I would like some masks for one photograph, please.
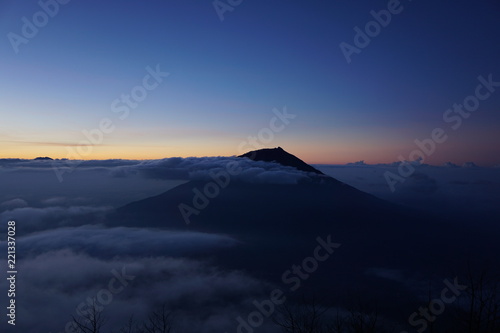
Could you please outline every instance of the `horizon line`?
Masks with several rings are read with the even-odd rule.
[[[0,157],[0,160],[15,160],[32,161],[36,160],[41,161],[105,161],[113,160],[134,161],[150,161],[174,158],[194,158],[217,157],[238,157],[238,155],[207,155],[203,156],[172,156],[160,158],[146,158],[142,159],[132,158],[109,158],[101,159],[97,158],[91,159],[80,159],[58,158],[54,158],[47,156],[38,156],[34,158],[10,157]],[[322,163],[306,162],[307,164],[314,165],[331,166],[335,165],[342,166],[375,166],[379,165],[392,166],[404,161],[397,161],[377,163],[365,163],[364,160],[359,160],[354,162],[338,163]],[[464,167],[465,164],[472,163],[475,167],[494,168],[499,168],[500,164],[493,164],[490,166],[480,165],[473,161],[469,161],[459,164],[449,161],[441,164],[421,163],[420,166],[427,165],[437,167],[445,167],[448,163],[453,166],[460,167]],[[405,160],[404,162],[414,163],[418,160],[410,161]]]

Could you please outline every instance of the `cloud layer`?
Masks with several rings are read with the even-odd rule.
[[[478,167],[467,164],[462,167],[449,163],[443,166],[420,165],[416,164],[415,172],[408,177],[404,181],[397,184],[392,193],[385,177],[386,171],[397,175],[399,162],[388,164],[369,165],[362,162],[358,162],[347,165],[317,165],[316,167],[326,174],[361,190],[387,200],[421,209],[427,209],[445,212],[447,211],[459,213],[464,212],[476,213],[495,212],[500,213],[498,202],[500,202],[500,170],[496,168]]]
[[[113,228],[106,228],[94,225],[86,225],[78,227],[68,227],[31,234],[18,240],[18,244],[23,248],[24,253],[42,253],[48,251],[55,251],[62,248],[69,249],[73,251],[86,253],[96,257],[110,258],[121,255],[138,257],[145,256],[159,256],[163,255],[174,256],[201,254],[207,250],[224,249],[238,244],[236,240],[228,236],[191,232],[185,232],[121,227]]]
[[[175,313],[179,330],[185,332],[207,332],[235,331],[238,324],[235,319],[254,310],[253,299],[265,300],[273,286],[244,272],[216,266],[212,257],[245,246],[237,239],[224,235],[140,228],[105,227],[102,222],[111,208],[158,194],[189,180],[212,180],[213,175],[226,171],[231,163],[239,171],[230,179],[254,183],[294,184],[314,176],[293,168],[267,162],[259,162],[233,157],[208,157],[204,158],[173,158],[145,161],[116,160],[98,161],[83,161],[73,170],[65,160],[54,162],[67,171],[61,184],[53,172],[53,161],[0,160],[0,178],[5,190],[0,195],[0,221],[16,220],[18,254],[18,330],[26,333],[63,332],[72,315],[78,316],[78,308],[90,298],[99,296],[104,303],[103,314],[109,319],[105,330],[118,330],[128,316],[134,315],[137,320],[144,320],[153,309],[163,304]],[[392,194],[384,178],[384,171],[397,172],[398,164],[372,165],[360,162],[349,165],[316,166],[322,171],[350,185],[389,200],[417,207],[474,211],[498,210],[500,199],[500,169],[479,167],[469,164],[462,167],[450,164],[440,167],[422,165]],[[407,277],[392,267],[375,267],[366,271],[366,275],[398,284]],[[120,292],[113,294],[109,303],[103,298],[117,274],[132,277]],[[275,327],[267,321],[260,330],[275,333]],[[0,240],[0,249],[5,252],[7,245],[3,236]],[[0,290],[6,290],[8,282],[0,279]],[[1,321],[0,330],[6,331],[6,322]],[[4,298],[0,298],[0,306],[6,306]],[[2,258],[0,264],[5,268],[6,262]]]
[[[254,183],[295,184],[311,175],[291,167],[286,167],[275,163],[249,160],[245,158],[225,157],[180,158],[175,157],[158,160],[135,161],[131,160],[92,160],[88,161],[42,160],[0,160],[0,182],[5,190],[0,193],[0,212],[23,207],[68,206],[94,205],[118,207],[127,203],[162,193],[189,180],[211,180],[211,175],[226,170],[230,164],[238,171],[231,179]],[[62,182],[57,178],[58,173],[61,177]]]
[[[18,292],[16,296],[17,308],[17,316],[16,331],[28,333],[51,332],[65,332],[65,328],[72,316],[79,317],[82,311],[86,311],[89,299],[96,298],[98,304],[107,320],[105,331],[118,330],[132,314],[137,321],[145,320],[151,311],[162,305],[173,311],[177,327],[184,332],[220,332],[220,328],[233,332],[237,324],[235,318],[242,313],[248,312],[250,302],[255,298],[264,298],[263,290],[269,289],[265,284],[238,271],[225,271],[199,261],[165,256],[153,256],[137,258],[125,257],[106,259],[91,256],[68,249],[55,250],[23,259],[18,266]],[[0,324],[1,331],[10,331],[4,319]],[[0,288],[5,291],[7,287],[5,278],[0,283]],[[0,260],[0,264],[5,267],[5,260]],[[5,296],[1,302],[2,308],[5,304]]]

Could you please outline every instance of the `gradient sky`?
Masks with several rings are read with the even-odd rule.
[[[470,1],[435,1],[427,0],[401,1],[401,13],[392,16],[391,21],[348,64],[338,44],[344,42],[354,45],[355,26],[362,28],[373,19],[369,11],[387,9],[388,1],[277,1],[261,0],[243,1],[220,20],[212,1],[159,0],[141,1],[72,1],[60,7],[58,13],[15,53],[8,33],[22,34],[23,16],[30,21],[41,8],[37,1],[7,1],[0,2],[0,89],[2,97],[0,103],[0,158],[50,156],[54,158],[78,158],[67,151],[75,151],[86,139],[82,131],[98,128],[101,119],[109,118],[115,128],[78,157],[85,159],[128,158],[149,159],[176,156],[240,155],[240,144],[269,126],[275,108],[297,116],[270,140],[255,148],[280,146],[310,163],[342,163],[364,160],[368,163],[394,162],[401,154],[405,159],[416,148],[414,140],[430,138],[432,130],[441,127],[449,137],[424,162],[438,165],[448,161],[459,164],[470,161],[487,166],[500,164],[500,88],[480,104],[479,108],[454,131],[442,118],[446,110],[475,92],[479,75],[500,81],[500,3],[496,0]],[[148,67],[158,66],[170,75],[122,120],[111,108],[113,101],[142,83]]]

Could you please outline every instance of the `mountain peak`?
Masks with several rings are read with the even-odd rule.
[[[299,170],[307,172],[312,172],[317,174],[324,175],[322,172],[316,169],[295,156],[287,152],[281,147],[275,148],[268,148],[251,151],[237,157],[246,157],[251,159],[255,161],[275,162],[285,166],[289,166],[294,167]]]

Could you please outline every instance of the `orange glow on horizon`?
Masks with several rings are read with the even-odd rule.
[[[90,146],[86,147],[57,145],[34,145],[12,144],[1,149],[0,158],[10,158],[33,159],[37,157],[49,157],[55,159],[105,160],[110,159],[141,160],[149,160],[173,157],[183,157],[231,156],[240,155],[231,144],[220,145],[207,142],[202,144],[170,146],[151,145],[131,146],[124,145]],[[363,160],[367,164],[392,163],[399,160],[400,155],[406,158],[415,147],[403,148],[386,147],[375,149],[371,147],[361,147],[354,145],[350,147],[307,145],[303,143],[295,144],[289,142],[285,144],[276,144],[258,148],[274,148],[280,146],[285,150],[309,164],[337,164],[341,165]],[[442,165],[446,162],[451,162],[459,165],[471,161],[478,165],[491,166],[499,164],[486,159],[466,160],[463,156],[456,157],[456,151],[443,146],[439,153],[425,158],[424,163],[434,165]]]

